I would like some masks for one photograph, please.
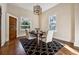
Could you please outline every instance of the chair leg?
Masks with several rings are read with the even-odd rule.
[[[47,47],[47,42],[46,44],[46,49]]]

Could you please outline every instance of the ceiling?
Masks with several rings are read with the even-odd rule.
[[[43,8],[42,9],[43,12],[53,7],[59,3],[10,3],[13,5],[23,8],[28,10],[33,11],[33,6],[38,5],[39,5]]]

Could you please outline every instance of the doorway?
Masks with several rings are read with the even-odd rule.
[[[17,34],[17,30],[16,27],[17,27],[16,24],[17,26],[16,22],[17,24],[17,19],[11,16],[9,16],[9,41],[15,40],[17,35],[16,32]]]
[[[1,46],[1,6],[0,8],[0,48]]]

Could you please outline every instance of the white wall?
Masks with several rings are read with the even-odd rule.
[[[79,47],[79,4],[75,4],[75,44],[74,45]]]
[[[6,15],[6,4],[1,4],[0,2],[1,9],[2,7],[2,11],[1,22],[1,45],[2,47],[5,43],[6,37],[5,33],[6,35],[6,25],[5,27],[6,23],[5,25]]]
[[[32,26],[31,30],[35,28],[39,27],[39,25],[38,16],[33,14],[33,12],[28,10],[26,10],[22,8],[9,4],[7,6],[7,13],[9,13],[17,17],[18,17],[18,36],[25,35],[25,31],[20,30],[20,17],[23,17],[21,16],[26,17],[31,20],[32,24]]]
[[[60,39],[61,40],[70,42],[74,42],[74,39],[72,39],[72,35],[73,37],[72,32],[73,32],[72,27],[72,16],[73,18],[72,11],[73,13],[72,8],[73,10],[72,4],[59,4],[54,7],[48,10],[41,15],[42,16],[41,19],[41,29],[45,31],[49,30],[48,29],[48,22],[49,16],[56,15],[56,17],[57,25],[56,23],[57,28],[57,32],[54,33],[54,38]]]

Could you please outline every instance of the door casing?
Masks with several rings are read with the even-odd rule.
[[[17,29],[16,31],[17,25],[16,27],[17,23],[17,19],[11,16],[9,16],[9,41],[15,40],[17,35],[16,32],[17,34]]]
[[[0,8],[0,48],[1,46],[1,14],[2,16],[1,9],[1,5]]]
[[[9,41],[9,16],[11,16],[17,19],[17,20],[16,24],[17,22],[16,27],[17,33],[16,37],[18,37],[18,17],[15,16],[9,13],[7,13],[7,22],[6,20],[7,24],[7,28],[6,33],[7,31],[7,37],[6,41]]]

